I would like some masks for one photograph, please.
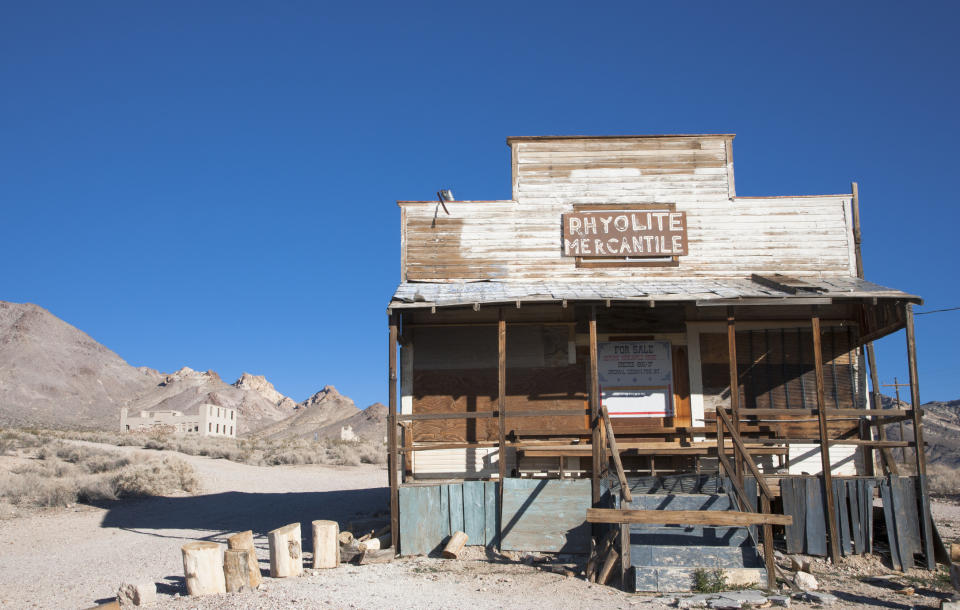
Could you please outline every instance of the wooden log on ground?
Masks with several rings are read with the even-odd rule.
[[[613,569],[619,558],[619,553],[615,548],[611,548],[605,559],[605,560],[597,578],[597,583],[606,585],[613,571]]]
[[[360,551],[373,550],[381,550],[381,540],[378,538],[370,538],[358,543],[358,548]]]
[[[182,552],[186,587],[189,595],[204,595],[225,593],[225,586],[223,566],[223,557],[220,545],[212,542],[192,542],[183,545]]]
[[[356,561],[357,565],[365,565],[377,563],[387,563],[393,561],[395,554],[393,549],[370,549],[372,550],[363,551],[358,557]]]
[[[589,582],[596,582],[596,576],[598,565],[602,562],[602,558],[605,557],[609,549],[613,544],[618,534],[617,529],[611,529],[602,540],[588,560],[585,570],[585,576]]]
[[[246,550],[248,553],[248,560],[249,582],[251,589],[257,589],[261,583],[262,578],[260,569],[253,540],[253,534],[251,530],[247,530],[233,535],[227,538],[227,543],[228,549],[237,550]]]
[[[956,543],[952,543],[950,546],[950,562],[960,562],[960,544]]]
[[[250,582],[249,559],[249,551],[245,549],[228,549],[224,552],[223,565],[226,592],[244,592],[252,589]]]
[[[338,540],[341,545],[348,545],[354,541],[354,535],[349,531],[344,531],[339,533]]]
[[[451,536],[442,553],[443,558],[457,559],[460,553],[468,541],[468,537],[466,533],[462,531],[456,531]]]
[[[312,522],[313,569],[322,569],[337,568],[340,562],[339,543],[339,526],[336,521],[324,520],[316,520]]]
[[[301,528],[300,523],[293,523],[273,530],[268,533],[270,556],[270,576],[276,578],[294,577],[302,575],[303,571],[301,540]]]
[[[341,563],[348,563],[353,562],[356,558],[360,556],[362,552],[359,548],[359,544],[354,540],[348,544],[340,545],[339,551]]]

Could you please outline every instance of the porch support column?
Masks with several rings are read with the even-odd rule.
[[[830,556],[834,565],[838,565],[840,558],[839,538],[832,481],[831,464],[829,452],[829,441],[824,390],[823,361],[822,354],[820,321],[818,308],[814,306],[811,319],[816,386],[818,420],[819,424],[819,436],[824,486],[824,494],[827,506],[827,521],[829,536],[829,546]]]
[[[925,447],[923,436],[919,394],[919,387],[916,356],[916,346],[914,328],[914,317],[911,304],[906,304],[905,309],[907,346],[911,402],[914,431],[916,467],[918,490],[921,500],[921,520],[925,558],[928,570],[934,570],[936,566],[933,547],[932,522],[927,485]]]
[[[498,548],[502,546],[502,533],[500,529],[502,521],[500,517],[503,504],[504,488],[504,483],[506,476],[505,410],[506,406],[506,328],[503,308],[500,307],[498,321],[498,421],[499,425],[498,440],[498,456],[499,478],[498,485],[499,491],[497,512],[498,518],[497,531]]]
[[[600,402],[598,374],[598,356],[596,318],[596,306],[592,306],[589,323],[590,378],[590,423],[592,434],[592,473],[591,477],[592,499],[592,505],[596,508],[599,504],[601,495],[600,490],[600,473],[602,462],[601,455],[605,455],[605,451],[601,444],[599,421],[599,406]]]
[[[735,432],[738,437],[740,432],[740,403],[735,326],[734,307],[727,307],[727,328],[730,389],[730,401],[732,420]],[[743,458],[740,452],[734,450],[735,464],[735,476],[742,487],[744,472]],[[720,446],[717,451],[723,451],[724,447]]]
[[[397,406],[397,334],[398,314],[390,311],[389,318],[388,363],[388,414],[387,421],[388,457],[388,476],[390,491],[391,540],[393,551],[398,553],[399,525],[398,474]]]

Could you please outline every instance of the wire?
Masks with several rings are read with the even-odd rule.
[[[935,313],[946,312],[960,310],[960,307],[953,307],[941,309],[922,312],[914,312],[914,315],[923,315]]]

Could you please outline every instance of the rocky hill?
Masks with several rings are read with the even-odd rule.
[[[199,404],[209,403],[236,408],[240,415],[239,431],[253,430],[289,417],[297,411],[296,402],[278,392],[262,377],[245,374],[233,385],[227,384],[213,371],[199,372],[185,367],[172,374],[164,374],[146,367],[134,368],[116,354],[87,335],[39,306],[0,301],[0,426],[35,426],[68,428],[116,429],[119,425],[119,408],[126,406],[135,411],[161,407],[187,411]]]
[[[258,430],[253,436],[273,440],[289,438],[298,438],[310,440],[322,438],[341,438],[341,429],[348,427],[358,437],[370,440],[381,440],[385,436],[387,408],[380,403],[376,403],[363,410],[358,409],[350,398],[342,395],[332,386],[328,385],[308,399],[299,404],[295,414],[284,420]]]
[[[954,400],[945,402],[937,401],[926,402],[920,407],[924,410],[923,427],[927,448],[928,464],[940,464],[953,468],[960,467],[960,400]],[[888,439],[893,440],[900,440],[899,425],[893,424],[887,427]],[[891,408],[896,404],[896,400],[888,396],[883,396],[883,408]],[[912,426],[909,422],[905,424],[907,438],[912,439]],[[911,408],[908,403],[901,401],[900,408]]]

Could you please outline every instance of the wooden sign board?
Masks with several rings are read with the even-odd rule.
[[[686,213],[667,210],[618,210],[605,211],[576,212],[562,215],[563,256],[588,257],[624,257],[629,258],[682,256],[688,253]]]

